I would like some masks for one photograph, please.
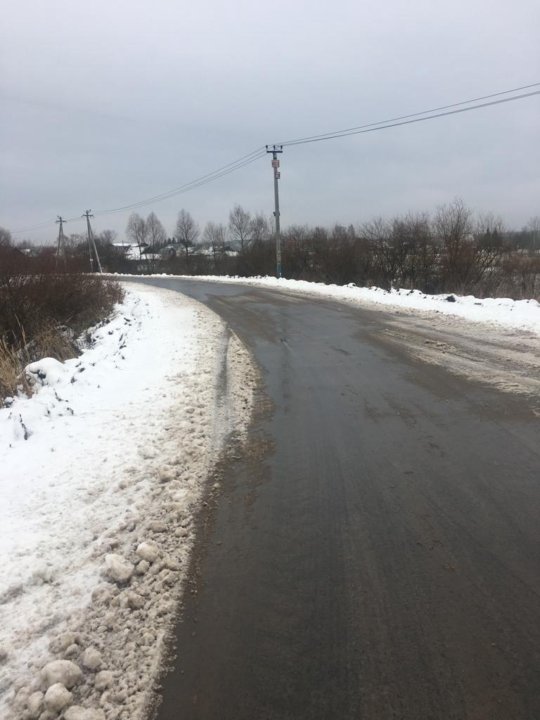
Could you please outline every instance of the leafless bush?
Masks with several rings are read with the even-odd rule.
[[[29,391],[29,389],[23,375],[22,371],[25,364],[21,357],[21,353],[17,352],[13,347],[9,346],[5,340],[0,339],[0,400],[16,394],[19,388]]]
[[[524,254],[517,252],[506,257],[501,266],[501,279],[499,287],[500,294],[514,297],[519,299],[526,298],[535,298],[540,300],[540,256]]]
[[[110,314],[115,304],[123,299],[123,291],[117,283],[95,276],[75,274],[41,273],[37,275],[2,275],[0,286],[0,398],[13,393],[20,382],[22,369],[26,363],[48,356],[61,360],[76,356],[78,351],[73,337]]]

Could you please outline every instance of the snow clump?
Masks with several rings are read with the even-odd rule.
[[[136,550],[136,554],[144,561],[151,563],[155,562],[159,555],[159,549],[157,544],[153,542],[148,542],[146,541],[139,544]]]
[[[44,703],[47,710],[58,713],[71,703],[73,696],[62,683],[56,683],[49,687],[44,697]]]
[[[88,647],[85,651],[82,657],[82,663],[84,667],[92,671],[97,671],[101,667],[102,663],[102,657],[100,652],[94,647]]]
[[[120,584],[124,584],[128,582],[133,574],[134,570],[134,566],[130,562],[126,561],[123,557],[117,554],[107,554],[105,557],[105,568],[104,572],[107,577]]]
[[[29,714],[31,719],[38,718],[40,716],[43,704],[44,696],[43,692],[37,691],[30,695],[27,702],[27,706]]]
[[[68,366],[53,358],[45,358],[29,364],[25,367],[25,374],[28,381],[31,385],[38,386],[53,386],[61,383],[70,372]]]
[[[102,670],[96,674],[94,686],[99,691],[108,689],[112,685],[114,681],[114,676],[113,672],[106,670]]]
[[[103,710],[99,709],[90,709],[79,706],[71,706],[64,714],[65,720],[105,720],[105,714]]]
[[[69,647],[77,643],[78,638],[75,634],[70,632],[65,632],[50,641],[49,646],[49,651],[54,654],[59,653],[65,652]]]
[[[78,683],[82,677],[82,670],[75,664],[68,660],[54,660],[45,665],[41,672],[41,676],[45,687],[48,688],[57,683],[63,684],[66,688],[70,689]]]

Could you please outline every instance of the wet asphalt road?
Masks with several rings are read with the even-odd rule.
[[[504,394],[451,375],[446,370],[414,361],[384,342],[385,314],[256,288],[167,279],[146,282],[183,291],[219,313],[252,351],[262,371],[262,384],[248,450],[219,469],[222,490],[200,521],[200,534],[182,623],[177,627],[178,655],[174,670],[166,677],[158,720],[465,720],[540,720],[540,424],[526,399]]]

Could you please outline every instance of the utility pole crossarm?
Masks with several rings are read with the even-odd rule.
[[[276,277],[281,279],[282,275],[281,248],[280,219],[279,198],[279,191],[278,182],[280,178],[280,162],[277,156],[278,154],[283,153],[283,145],[274,145],[272,146],[266,145],[266,153],[272,153],[272,167],[274,171],[274,192],[275,208],[274,212],[275,222],[276,254]]]

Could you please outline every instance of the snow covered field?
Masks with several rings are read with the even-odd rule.
[[[130,286],[125,302],[109,322],[93,330],[89,346],[80,357],[61,364],[49,358],[27,367],[36,391],[31,398],[17,397],[0,410],[0,546],[2,557],[0,584],[0,717],[81,720],[117,719],[134,720],[144,715],[164,647],[163,642],[177,609],[192,541],[192,515],[201,499],[204,482],[229,433],[241,432],[250,410],[253,372],[247,352],[215,315],[199,304],[170,291]],[[228,380],[226,394],[217,381],[226,369]]]

